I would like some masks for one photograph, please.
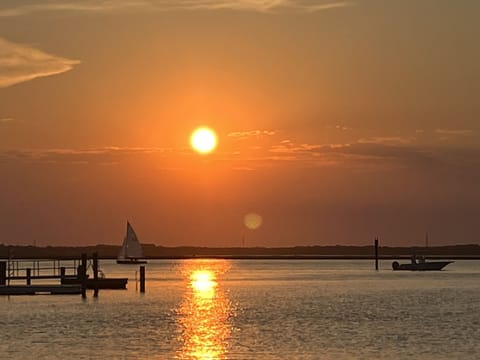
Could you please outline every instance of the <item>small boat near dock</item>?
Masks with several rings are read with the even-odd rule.
[[[126,289],[127,284],[128,282],[128,278],[98,278],[96,281],[98,289]],[[66,276],[61,279],[61,284],[64,285],[81,284],[81,279],[76,276]],[[89,277],[88,277],[86,281],[86,285],[87,289],[95,289],[96,285],[95,284],[95,280]]]

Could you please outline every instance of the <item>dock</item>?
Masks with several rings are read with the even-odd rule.
[[[80,284],[64,285],[59,285],[53,284],[51,285],[4,285],[0,286],[0,295],[39,295],[43,294],[58,295],[64,295],[81,294],[82,288]]]
[[[43,259],[41,260],[9,259],[5,261],[0,260],[0,295],[27,295],[48,294],[57,295],[80,294],[85,298],[87,289],[94,289],[94,297],[98,296],[99,289],[126,289],[128,278],[105,278],[99,267],[98,254],[94,253],[89,262],[86,254],[82,254],[81,259],[71,259],[57,260]],[[32,284],[32,281],[44,280],[49,282],[44,284]],[[92,278],[86,273],[90,267],[93,273]]]

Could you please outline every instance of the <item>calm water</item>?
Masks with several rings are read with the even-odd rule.
[[[136,266],[118,265],[108,261],[101,261],[102,270],[110,277],[125,276],[130,278],[127,291],[103,290],[97,300],[89,292],[86,302],[79,296],[42,296],[0,297],[0,358],[17,359],[329,359],[480,359],[480,261],[457,261],[439,273],[391,272],[389,260],[380,264],[385,268],[378,272],[372,271],[372,261],[247,261],[195,260],[191,261],[151,261],[147,266],[147,292],[143,295],[136,292],[135,279]]]

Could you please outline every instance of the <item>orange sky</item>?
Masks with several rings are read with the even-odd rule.
[[[247,246],[282,246],[328,244],[369,244],[378,235],[385,245],[421,245],[428,230],[432,244],[478,243],[477,226],[480,170],[479,113],[480,55],[478,13],[480,5],[472,1],[281,1],[274,3],[267,1],[188,1],[23,1],[5,0],[0,5],[0,185],[0,243],[53,245],[120,244],[127,219],[131,221],[142,242],[163,245],[240,246],[244,232]],[[215,152],[202,157],[189,148],[190,133],[201,124],[216,130],[219,143]],[[250,211],[261,215],[264,223],[256,230],[246,229],[242,219]]]

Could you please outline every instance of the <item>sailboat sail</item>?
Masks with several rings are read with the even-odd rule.
[[[136,259],[144,257],[143,250],[139,241],[132,226],[127,221],[127,230],[126,235],[123,242],[122,247],[118,256],[118,260],[131,259]]]

